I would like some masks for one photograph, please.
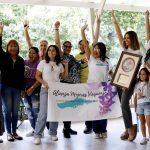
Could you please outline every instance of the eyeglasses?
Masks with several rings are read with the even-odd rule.
[[[64,45],[65,48],[72,48],[72,46]]]

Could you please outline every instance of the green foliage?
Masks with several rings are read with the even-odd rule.
[[[19,43],[21,51],[21,55],[25,58],[27,55],[28,48],[24,37],[23,24],[25,18],[28,18],[30,23],[29,24],[30,27],[29,32],[32,42],[34,46],[38,46],[41,39],[45,39],[49,41],[49,44],[54,44],[54,24],[56,20],[59,20],[61,23],[60,31],[61,41],[62,42],[66,40],[70,40],[73,45],[73,53],[78,53],[78,42],[81,38],[80,31],[82,20],[87,20],[88,16],[89,18],[88,10],[83,8],[48,7],[44,6],[19,5],[18,5],[0,4],[0,19],[4,24],[3,47],[5,48],[7,42],[11,39],[16,39]],[[139,40],[141,44],[141,48],[144,53],[145,37],[146,33],[145,32],[145,19],[143,13],[128,12],[122,11],[118,11],[115,13],[118,21],[122,30],[123,35],[127,30],[132,30],[136,31],[139,37]],[[101,40],[107,45],[108,55],[115,63],[116,62],[121,52],[116,33],[113,26],[111,16],[111,11],[105,11],[101,19],[102,20],[101,27],[101,38],[98,40]],[[88,39],[91,39],[90,31],[87,31]]]

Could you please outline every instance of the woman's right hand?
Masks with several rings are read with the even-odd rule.
[[[85,24],[81,29],[81,31],[85,31],[87,29],[88,25],[89,24]]]
[[[55,29],[59,29],[60,25],[60,22],[58,21],[56,21],[54,25],[55,27]]]

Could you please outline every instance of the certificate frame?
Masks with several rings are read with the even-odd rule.
[[[114,73],[112,78],[111,83],[113,85],[121,87],[128,89],[129,89],[132,83],[135,78],[136,74],[137,74],[140,67],[142,56],[140,55],[127,52],[123,51],[121,54],[121,55],[118,62]]]

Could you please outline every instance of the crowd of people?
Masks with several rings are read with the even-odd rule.
[[[4,25],[0,23],[0,70],[1,74],[0,79],[1,80],[0,87],[0,135],[1,137],[6,129],[7,135],[7,141],[13,142],[16,140],[23,140],[23,137],[17,134],[18,113],[20,105],[20,101],[23,100],[28,116],[28,117],[32,130],[26,134],[27,137],[34,136],[34,144],[38,145],[41,144],[41,139],[44,135],[44,130],[46,125],[52,141],[57,141],[58,139],[57,134],[58,122],[47,122],[47,111],[48,97],[49,81],[71,84],[96,82],[108,82],[113,75],[111,64],[106,54],[107,51],[106,46],[103,42],[98,42],[100,31],[100,25],[101,21],[99,16],[96,17],[96,27],[94,39],[91,45],[87,39],[85,33],[88,25],[86,23],[81,29],[81,34],[82,40],[79,41],[78,46],[79,44],[80,53],[75,57],[71,55],[72,45],[71,41],[64,41],[61,47],[59,28],[60,30],[60,22],[58,21],[54,24],[55,34],[55,45],[48,45],[48,41],[44,40],[40,41],[39,48],[32,45],[31,39],[29,33],[29,26],[26,22],[24,25],[24,32],[28,48],[28,59],[24,60],[19,54],[20,51],[18,42],[12,39],[7,43],[6,52],[2,49],[2,38]],[[133,80],[129,89],[123,88],[121,90],[121,97],[120,97],[123,120],[124,120],[125,130],[121,135],[121,140],[127,140],[132,141],[136,138],[137,132],[137,125],[132,123],[132,115],[129,103],[132,96],[134,96],[136,113],[139,115],[141,131],[143,137],[140,144],[145,145],[150,138],[150,84],[149,80],[150,74],[150,34],[149,11],[145,11],[145,16],[146,22],[147,44],[146,56],[144,62],[139,69]],[[124,36],[123,36],[115,15],[114,11],[112,11],[112,19],[122,50],[129,53],[141,55],[140,46],[136,32],[132,31],[127,31]],[[87,120],[85,123],[85,128],[83,132],[86,134],[95,133],[95,138],[107,138],[107,119],[101,120]],[[71,138],[71,134],[76,136],[77,132],[71,128],[71,121],[66,121],[64,122],[63,134],[65,138]],[[146,126],[148,129],[148,138],[146,132]],[[0,143],[2,143],[3,139],[0,139]],[[3,110],[1,109],[3,104]],[[4,111],[4,117],[2,116]]]

